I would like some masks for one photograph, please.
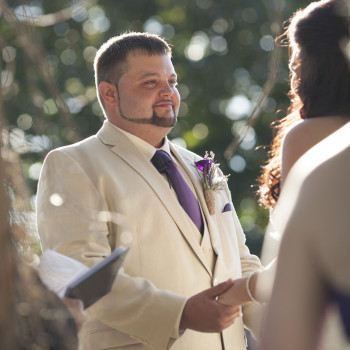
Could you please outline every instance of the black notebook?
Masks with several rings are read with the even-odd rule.
[[[129,248],[119,247],[112,252],[109,256],[91,268],[86,272],[71,283],[68,286],[65,293],[65,297],[73,298],[82,300],[84,304],[84,308],[87,308],[93,304],[99,299],[108,293],[111,289],[117,275],[118,271],[122,265]]]

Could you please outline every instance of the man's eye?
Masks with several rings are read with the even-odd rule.
[[[178,84],[179,83],[175,80],[170,80],[169,83],[173,86],[177,86]]]
[[[146,80],[145,85],[152,85],[156,83],[156,81],[154,80],[149,80],[151,81],[147,81]]]

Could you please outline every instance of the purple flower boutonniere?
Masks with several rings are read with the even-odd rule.
[[[215,212],[215,199],[213,193],[223,189],[229,177],[225,175],[219,175],[218,170],[220,164],[214,162],[214,158],[215,154],[211,151],[210,153],[206,152],[204,157],[202,160],[195,162],[195,166],[202,179],[204,191],[205,199],[210,213],[212,216]]]

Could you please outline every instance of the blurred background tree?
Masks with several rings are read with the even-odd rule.
[[[112,36],[128,31],[146,31],[162,35],[173,47],[173,61],[179,77],[179,89],[182,100],[178,123],[169,136],[171,140],[203,156],[206,151],[213,151],[225,174],[230,174],[229,183],[234,203],[247,237],[247,244],[254,253],[259,254],[264,232],[268,219],[268,212],[257,204],[255,194],[257,177],[266,159],[266,149],[260,146],[269,145],[272,135],[270,122],[285,115],[288,104],[288,49],[275,46],[274,40],[282,31],[283,22],[297,9],[306,5],[311,1],[298,0],[119,0],[52,1],[48,0],[0,0],[0,49],[2,54],[0,62],[1,81],[0,98],[0,116],[4,127],[3,138],[7,168],[12,180],[8,187],[15,199],[13,221],[27,225],[30,235],[21,249],[39,252],[40,248],[33,223],[36,187],[44,157],[51,149],[77,141],[93,134],[100,128],[104,118],[96,98],[93,71],[93,62],[96,51],[102,43]]]

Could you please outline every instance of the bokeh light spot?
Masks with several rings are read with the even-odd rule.
[[[202,124],[204,123],[199,123],[194,126],[192,130],[193,135],[198,139],[201,140],[205,139],[208,135],[209,134],[209,130],[207,126],[208,125]]]
[[[213,22],[212,27],[215,32],[219,34],[223,34],[224,33],[229,29],[229,25],[227,21],[223,18],[219,18]]]
[[[216,36],[211,39],[211,46],[214,51],[221,53],[227,52],[227,42],[225,38],[221,36]]]
[[[163,31],[163,27],[159,20],[156,18],[151,18],[147,20],[146,20],[143,26],[145,32],[148,32],[154,34],[161,35]]]
[[[17,119],[17,124],[19,128],[23,130],[27,130],[31,128],[33,123],[32,117],[28,114],[21,114]]]
[[[76,62],[77,58],[76,52],[71,49],[66,49],[61,53],[60,58],[63,64],[68,65],[72,65]]]
[[[202,59],[206,54],[207,48],[209,44],[209,39],[207,35],[203,32],[196,32],[192,38],[189,44],[185,49],[185,56],[192,61],[198,61]]]
[[[237,173],[243,172],[246,166],[246,162],[244,158],[243,157],[239,155],[236,155],[232,157],[229,162],[229,165],[232,170]]]
[[[39,179],[42,166],[42,163],[40,162],[36,162],[31,165],[28,170],[28,176],[33,180],[37,180]]]
[[[274,46],[274,40],[272,36],[270,35],[266,35],[261,38],[259,43],[261,48],[265,51],[267,51],[268,52],[273,50]]]
[[[10,46],[7,46],[2,49],[2,57],[4,61],[8,63],[14,61],[16,57],[16,50],[14,47]]]
[[[226,108],[225,113],[228,118],[232,120],[237,120],[242,118],[248,115],[251,109],[251,103],[246,96],[242,95],[236,95],[229,100]]]
[[[53,115],[57,113],[58,109],[56,104],[53,99],[48,99],[44,101],[43,109],[46,114]]]
[[[50,201],[51,204],[58,207],[58,206],[62,206],[64,202],[64,201],[61,195],[57,193],[53,193],[50,197],[49,201]]]

